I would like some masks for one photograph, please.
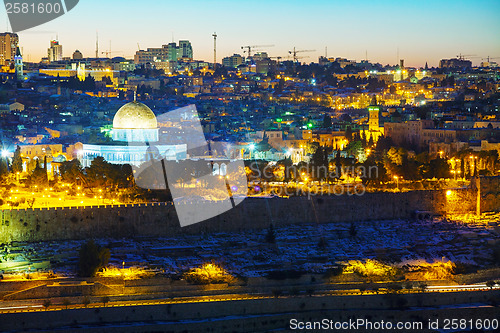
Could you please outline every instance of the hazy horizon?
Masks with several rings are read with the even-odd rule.
[[[96,30],[99,34],[99,56],[106,57],[101,52],[109,50],[111,41],[112,56],[122,56],[132,59],[139,46],[143,50],[179,40],[190,40],[193,46],[194,59],[213,62],[213,33],[217,32],[217,60],[220,64],[223,57],[238,53],[243,55],[242,45],[276,45],[262,49],[272,56],[281,56],[285,61],[293,47],[317,51],[299,54],[307,57],[302,62],[317,62],[319,56],[324,56],[326,46],[328,57],[342,57],[359,61],[367,57],[372,62],[393,65],[397,64],[397,55],[404,60],[406,66],[423,67],[427,61],[430,67],[437,67],[441,58],[454,58],[459,54],[476,55],[470,59],[476,66],[487,57],[500,57],[500,21],[496,16],[500,11],[500,2],[490,0],[474,1],[426,1],[414,2],[357,0],[348,3],[333,1],[265,1],[259,0],[248,3],[221,1],[208,2],[198,0],[170,3],[145,0],[138,3],[131,0],[97,2],[93,0],[82,0],[75,8],[63,16],[41,26],[18,33],[25,61],[37,62],[46,55],[50,40],[57,37],[63,47],[63,57],[70,57],[77,48],[86,57],[95,57]],[[1,23],[10,30],[5,11]]]

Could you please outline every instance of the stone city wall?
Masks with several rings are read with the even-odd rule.
[[[26,241],[31,242],[42,241],[110,237],[118,238],[125,237],[153,237],[170,236],[182,233],[193,234],[207,232],[236,231],[255,228],[267,228],[271,223],[278,226],[290,224],[309,223],[353,222],[360,221],[408,218],[417,210],[430,211],[444,213],[450,204],[445,191],[413,191],[401,193],[367,193],[361,196],[330,196],[275,198],[248,198],[235,208],[223,214],[200,223],[181,228],[173,204],[169,203],[134,204],[125,205],[27,209],[0,210],[0,244],[15,241]],[[466,212],[476,210],[474,205],[457,205]]]
[[[473,181],[470,189],[461,189],[430,191],[415,191],[398,193],[380,192],[361,195],[323,196],[279,198],[263,198],[251,197],[246,199],[234,209],[203,222],[181,228],[173,203],[128,204],[124,205],[0,210],[0,244],[15,241],[25,241],[29,242],[59,240],[96,238],[149,237],[171,236],[183,233],[194,234],[198,233],[232,231],[266,228],[271,224],[278,226],[290,224],[346,222],[409,218],[414,216],[415,211],[425,211],[444,214],[449,213],[460,214],[474,212],[479,214],[489,211],[500,211],[500,177],[480,177]],[[194,203],[192,209],[198,209]]]
[[[496,212],[500,211],[500,176],[492,177],[487,177],[481,176],[476,179],[477,195],[477,208],[476,213],[481,214],[485,212]]]

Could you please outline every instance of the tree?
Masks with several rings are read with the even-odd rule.
[[[68,309],[68,306],[71,305],[71,301],[70,300],[65,298],[62,302],[63,306],[65,306],[65,309]]]
[[[8,176],[7,175],[9,171],[9,167],[7,158],[2,155],[0,155],[0,179],[6,176]],[[4,148],[0,147],[0,151]]]
[[[490,289],[494,289],[493,288],[496,284],[496,282],[494,281],[490,281],[492,280],[486,282],[486,286],[490,288]]]
[[[17,146],[13,156],[11,169],[14,174],[15,174],[19,172],[20,174],[23,170],[23,164],[21,154],[21,150],[20,146]]]
[[[360,285],[362,286],[358,286],[360,287],[358,288],[361,294],[363,294],[367,289],[366,285]]]
[[[284,182],[288,183],[291,179],[291,174],[290,170],[293,164],[291,157],[286,157],[285,159],[277,161],[276,165],[279,166],[283,166],[284,168]]]
[[[347,126],[345,132],[345,136],[349,143],[350,142],[351,142],[353,138],[352,135],[352,130],[351,126]]]
[[[316,150],[313,155],[311,159],[313,170],[313,174],[314,178],[315,178],[321,182],[321,180],[325,180],[327,178],[328,172],[328,154],[326,150],[326,148],[320,146]]]
[[[386,292],[389,293],[398,293],[402,291],[402,285],[399,283],[392,283],[388,285],[387,288]]]
[[[267,234],[265,239],[267,243],[275,243],[276,241],[276,236],[275,231],[272,224],[270,224]]]
[[[82,170],[81,165],[78,159],[74,159],[70,161],[66,161],[62,162],[59,169],[61,177],[62,180],[67,183],[73,184],[77,183],[77,180],[81,178],[82,174]]]
[[[355,223],[351,223],[349,231],[349,233],[351,237],[355,237],[357,234],[357,230],[354,224]]]
[[[88,297],[84,297],[83,301],[82,302],[85,308],[89,307],[88,306],[91,302],[89,298]]]
[[[103,302],[104,307],[106,307],[106,305],[110,300],[111,299],[107,296],[103,296],[101,299],[102,304]]]
[[[102,156],[98,156],[93,159],[90,166],[86,168],[86,172],[87,178],[89,185],[95,188],[103,186],[106,182],[108,177],[109,171],[109,164]]]
[[[318,248],[322,251],[324,251],[326,249],[327,245],[327,243],[324,237],[321,237],[319,241],[318,242]]]
[[[362,128],[360,132],[360,139],[362,147],[365,148],[367,144],[366,135],[366,134],[364,130],[364,126],[362,124]]]
[[[450,176],[450,169],[449,165],[445,159],[439,158],[438,158],[431,160],[429,163],[429,178],[449,178]],[[475,166],[477,163],[476,161]]]
[[[340,179],[342,176],[342,161],[340,148],[338,151],[337,149],[336,155],[334,160],[335,162],[335,175],[337,179]]]
[[[362,148],[362,144],[360,140],[354,140],[350,142],[349,142],[346,148],[347,153],[350,155],[357,157],[360,153],[363,147]]]
[[[352,123],[352,119],[350,115],[349,117],[349,114],[345,113],[340,116],[340,121],[347,123]],[[351,127],[349,126],[348,126],[349,128]]]
[[[368,144],[367,142],[368,147],[373,147],[374,143],[374,140],[373,135],[369,135]]]
[[[332,125],[331,117],[327,114],[325,114],[323,121],[323,126],[321,127],[331,129]]]
[[[79,275],[83,277],[94,277],[97,271],[101,268],[106,266],[108,262],[110,257],[110,253],[109,249],[101,247],[95,244],[94,240],[90,240],[83,245],[79,252]]]
[[[425,292],[428,286],[427,283],[423,282],[422,282],[418,284],[417,287],[419,291],[424,292]]]
[[[47,309],[51,306],[51,302],[48,298],[47,300],[44,300],[44,302],[42,304],[46,311],[47,311]]]
[[[36,161],[36,165],[29,179],[31,184],[33,185],[44,186],[48,183],[48,179],[46,169],[41,167],[38,161]]]
[[[397,148],[393,147],[388,150],[387,155],[390,161],[394,164],[400,166],[403,164],[403,159],[406,154],[407,156],[407,151],[403,148]]]

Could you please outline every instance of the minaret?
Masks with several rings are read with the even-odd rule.
[[[22,80],[23,78],[23,60],[19,46],[17,46],[16,50],[16,54],[14,58],[15,62],[15,71],[17,79],[18,80]]]
[[[368,120],[369,126],[369,130],[372,131],[378,131],[380,126],[379,118],[380,116],[380,108],[377,103],[377,99],[375,94],[374,94],[371,102],[368,108],[369,118],[369,122]]]

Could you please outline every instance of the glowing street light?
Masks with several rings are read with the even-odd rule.
[[[250,159],[252,159],[252,153],[255,148],[255,144],[251,143],[249,146],[250,152]]]
[[[394,176],[392,177],[396,180],[397,184],[397,189],[399,192],[399,177],[398,176]]]

